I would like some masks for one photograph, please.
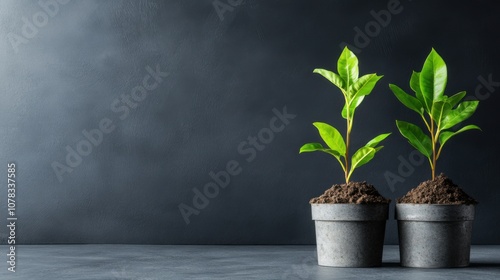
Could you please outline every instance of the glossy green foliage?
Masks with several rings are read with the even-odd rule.
[[[458,134],[465,131],[480,128],[475,125],[468,125],[454,131],[453,127],[468,119],[476,111],[479,101],[462,101],[466,94],[465,91],[460,92],[451,96],[444,95],[447,82],[447,68],[445,63],[441,56],[433,49],[427,57],[422,68],[421,72],[413,72],[410,81],[410,87],[413,91],[414,95],[407,94],[404,90],[393,84],[388,85],[396,97],[401,103],[421,116],[427,130],[427,135],[419,126],[403,121],[395,121],[400,132],[409,142],[414,147],[429,159],[433,179],[435,176],[436,162],[440,155],[443,147],[448,140]]]
[[[323,69],[315,69],[313,72],[321,75],[337,87],[343,94],[345,101],[341,114],[346,121],[347,127],[346,140],[337,129],[328,124],[320,122],[313,123],[326,146],[325,148],[321,143],[307,143],[301,147],[299,153],[319,151],[329,154],[335,157],[341,166],[345,174],[346,183],[349,182],[351,176],[354,170],[372,160],[377,151],[381,149],[380,142],[384,140],[390,133],[381,134],[375,137],[364,146],[359,149],[349,158],[350,133],[351,133],[355,112],[366,96],[370,94],[377,83],[384,76],[379,76],[375,74],[369,74],[359,77],[358,58],[346,46],[338,59],[337,66],[337,73]]]

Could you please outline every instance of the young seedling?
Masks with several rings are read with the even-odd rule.
[[[307,143],[301,147],[299,153],[318,151],[324,152],[335,157],[340,164],[344,172],[346,184],[349,183],[351,176],[355,169],[367,163],[372,160],[374,156],[383,146],[378,146],[380,142],[390,135],[391,133],[380,134],[371,140],[364,146],[359,149],[350,157],[350,148],[351,134],[355,112],[357,107],[361,104],[365,96],[369,95],[377,83],[383,76],[378,76],[374,73],[365,75],[359,78],[358,59],[346,46],[340,56],[337,63],[337,68],[338,74],[324,69],[315,69],[313,72],[321,75],[332,83],[341,90],[345,100],[345,104],[342,110],[342,116],[346,121],[346,136],[345,140],[339,131],[331,125],[321,122],[317,122],[313,123],[319,132],[320,136],[327,146],[327,149],[320,143]]]
[[[449,139],[458,134],[465,131],[480,128],[475,125],[467,125],[455,131],[449,130],[467,119],[475,112],[479,102],[477,101],[466,101],[460,102],[467,93],[463,91],[451,96],[444,95],[447,79],[447,68],[445,62],[433,48],[426,59],[421,72],[415,72],[414,70],[410,80],[410,87],[415,93],[415,97],[406,93],[399,87],[393,84],[389,84],[390,88],[400,102],[410,109],[418,113],[421,117],[429,134],[425,134],[421,128],[408,122],[396,120],[396,124],[401,134],[408,140],[411,145],[428,158],[430,165],[433,179],[435,178],[436,168],[436,163],[440,156],[443,148]]]

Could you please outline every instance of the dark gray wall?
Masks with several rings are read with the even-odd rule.
[[[325,154],[298,155],[298,149],[304,142],[320,140],[311,122],[323,121],[342,127],[340,92],[312,71],[316,66],[333,70],[343,42],[358,48],[361,74],[376,72],[385,76],[359,109],[353,134],[355,146],[359,146],[378,133],[394,131],[372,163],[359,169],[352,179],[370,181],[384,195],[394,200],[431,175],[426,163],[401,174],[398,170],[401,158],[408,159],[413,150],[396,131],[395,118],[418,122],[414,114],[399,104],[386,85],[391,82],[406,88],[411,70],[419,70],[431,47],[435,47],[449,65],[448,94],[464,90],[482,100],[478,112],[468,122],[480,125],[484,131],[466,132],[448,143],[438,167],[479,201],[473,239],[476,244],[500,244],[500,229],[495,226],[499,215],[500,189],[495,178],[499,169],[498,86],[480,87],[482,78],[500,81],[499,30],[499,9],[494,1],[474,1],[453,5],[444,1],[401,1],[387,23],[371,26],[375,18],[369,11],[387,10],[388,1],[246,1],[239,5],[236,0],[219,16],[212,1],[77,1],[49,6],[47,12],[35,1],[1,1],[0,6],[0,55],[1,59],[0,146],[1,161],[0,180],[6,182],[7,162],[17,163],[17,193],[18,241],[22,243],[105,243],[208,244],[310,244],[315,241],[308,200],[343,178],[337,163]],[[194,189],[203,191],[205,185],[213,195],[189,219],[188,225],[178,207],[193,207]],[[228,184],[215,194],[210,173],[225,170],[228,166],[233,173]],[[101,121],[110,132],[96,138],[90,149],[82,132],[98,128]],[[7,216],[6,183],[0,185],[0,215],[3,225]],[[386,241],[389,245],[397,242],[396,225],[390,215]],[[369,42],[356,37],[355,27],[365,30],[372,27]],[[406,178],[391,186],[384,176],[389,172]],[[260,135],[266,143],[252,147],[248,138]],[[284,123],[274,116],[286,107],[289,117]],[[122,103],[132,92],[144,100]],[[69,151],[78,149],[86,155],[79,159]],[[157,71],[162,75],[148,80],[149,71]],[[0,233],[2,243],[6,242],[7,234],[4,226]],[[151,90],[141,88],[145,78]],[[58,179],[54,166],[62,173]]]

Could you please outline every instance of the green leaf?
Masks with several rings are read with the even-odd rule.
[[[341,159],[341,155],[336,151],[330,149],[326,149],[319,143],[308,143],[303,145],[300,149],[299,154],[305,152],[313,152],[318,151],[326,153],[331,155],[335,157],[340,164],[343,170],[345,171],[345,167],[344,164]]]
[[[349,50],[346,46],[343,50],[338,60],[337,64],[337,68],[339,76],[345,81],[346,89],[348,89],[358,78],[359,73],[358,60],[354,53]]]
[[[444,95],[441,101],[434,102],[431,112],[431,115],[433,119],[439,128],[441,127],[441,124],[443,120],[448,113],[451,109],[451,107],[450,103],[448,103],[446,95],[445,97]]]
[[[364,96],[361,96],[351,101],[351,104],[349,108],[349,118],[352,118],[354,114],[355,110],[362,102],[364,98]],[[347,104],[345,104],[342,110],[342,117],[345,119],[347,119]]]
[[[439,136],[439,140],[441,148],[451,137],[468,130],[476,129],[481,130],[478,126],[474,125],[467,125],[455,132],[447,131],[442,132]]]
[[[446,65],[444,61],[433,48],[425,61],[422,70],[420,74],[420,87],[424,100],[433,100],[433,103],[441,99],[444,93],[447,81],[447,69]],[[428,105],[426,101],[426,106]]]
[[[464,121],[470,117],[476,111],[479,101],[464,101],[458,105],[456,109],[450,110],[446,116],[445,117],[442,123],[442,130],[450,128],[463,121]]]
[[[420,72],[413,71],[410,80],[410,88],[416,93],[421,93],[420,84]]]
[[[389,86],[392,91],[400,102],[410,109],[416,112],[421,115],[423,115],[424,109],[422,103],[416,98],[410,95],[405,92],[400,88],[397,86],[393,84],[389,84]]]
[[[361,77],[353,84],[352,85],[349,91],[349,94],[352,99],[355,99],[361,96],[365,96],[370,94],[376,84],[383,76],[378,76],[375,74],[368,74]]]
[[[397,126],[401,134],[408,140],[410,144],[424,155],[429,158],[431,157],[432,153],[432,142],[429,136],[423,133],[423,131],[417,126],[413,124],[407,122],[401,121],[396,121]]]
[[[452,109],[453,108],[463,99],[463,98],[466,94],[465,90],[460,92],[450,97],[448,97],[448,101],[450,104]]]
[[[307,143],[302,146],[299,151],[299,154],[304,152],[308,152],[321,151],[325,150],[321,143]]]
[[[323,69],[317,68],[318,69],[314,69],[313,73],[316,73],[321,75],[333,84],[343,91],[343,92],[347,90],[345,86],[345,83],[343,79],[337,74],[331,71]]]
[[[383,76],[378,76],[375,74],[367,74],[358,79],[350,88],[348,92],[348,98],[346,98],[347,101],[343,108],[342,113],[343,118],[347,119],[347,107],[349,102],[349,118],[353,117],[355,110],[361,103],[366,95],[370,94],[376,84]]]
[[[356,168],[360,167],[365,164],[372,160],[377,150],[371,147],[368,147],[364,146],[366,147],[362,147],[356,151],[352,157],[351,162],[351,168],[348,176],[349,178]]]
[[[381,134],[375,137],[366,144],[365,146],[368,147],[376,148],[377,145],[391,134],[392,133],[384,133],[386,134]]]
[[[426,111],[426,112],[430,113],[432,105],[432,98],[428,98],[428,99],[424,96],[423,95],[420,86],[420,72],[416,72],[414,70],[410,79],[410,86],[411,88],[415,93],[416,98],[420,101]]]
[[[339,131],[332,126],[328,124],[320,122],[314,122],[313,124],[318,130],[320,135],[323,140],[331,150],[338,152],[341,156],[345,156],[346,152],[346,145],[342,136]]]

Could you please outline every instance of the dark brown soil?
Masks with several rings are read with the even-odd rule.
[[[459,187],[452,182],[453,181],[442,173],[440,175],[431,180],[423,182],[417,187],[411,190],[404,196],[398,199],[397,198],[397,203],[433,204],[477,204],[477,201],[468,195]]]
[[[329,189],[326,190],[321,196],[311,199],[309,203],[340,203],[367,204],[388,204],[392,200],[387,199],[380,195],[373,185],[370,185],[364,181],[362,182],[349,182],[348,184],[334,185]]]

